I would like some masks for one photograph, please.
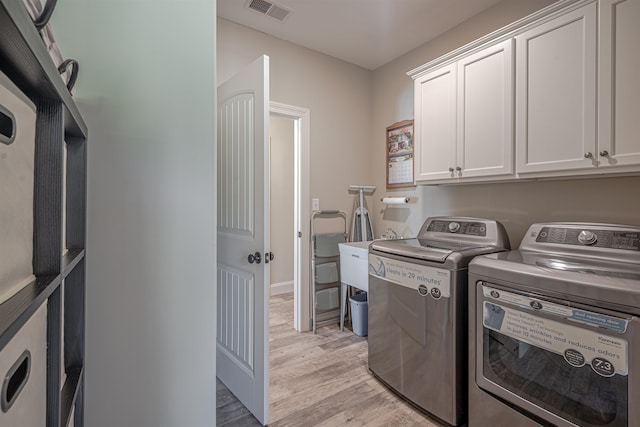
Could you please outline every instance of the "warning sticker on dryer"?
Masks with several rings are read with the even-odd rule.
[[[628,343],[622,339],[600,334],[590,330],[536,316],[526,312],[499,305],[488,301],[484,301],[483,314],[483,326],[510,337],[563,356],[566,362],[576,367],[580,367],[588,363],[597,374],[607,377],[617,374],[626,376],[628,372]]]
[[[429,295],[436,299],[451,297],[450,284],[450,271],[445,269],[440,269],[382,257],[370,254],[369,257],[369,274],[406,287],[417,290],[420,295],[424,296]]]

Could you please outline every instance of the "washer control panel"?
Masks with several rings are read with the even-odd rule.
[[[565,245],[591,246],[600,248],[635,251],[640,251],[640,231],[622,230],[618,231],[612,230],[585,228],[571,228],[548,226],[550,227],[543,227],[537,234],[535,241],[538,243],[545,243]]]
[[[485,223],[479,222],[451,221],[445,220],[434,220],[429,225],[427,229],[428,232],[435,232],[460,234],[486,237],[487,228]]]
[[[587,230],[582,230],[578,235],[578,242],[585,245],[591,245],[596,243],[597,241],[597,236],[594,232]]]

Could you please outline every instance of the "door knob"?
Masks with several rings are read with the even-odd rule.
[[[591,152],[587,152],[584,154],[584,158],[588,159],[593,158],[593,154]]]
[[[604,150],[599,153],[599,155],[602,157],[608,157],[609,155],[608,151]]]
[[[274,255],[273,252],[266,252],[265,255],[265,263],[268,263],[274,259]]]
[[[248,257],[248,261],[251,265],[252,264],[255,262],[256,264],[260,264],[261,262],[261,256],[260,252],[255,252],[255,254],[249,254]]]
[[[451,173],[453,173],[454,169],[451,167],[449,167],[448,171]]]

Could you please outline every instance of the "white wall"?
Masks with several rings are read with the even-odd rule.
[[[375,207],[374,232],[378,237],[389,226],[405,237],[415,236],[424,220],[429,216],[440,215],[464,215],[494,218],[503,222],[509,233],[513,247],[517,246],[531,223],[545,221],[586,221],[624,223],[640,225],[640,199],[634,196],[640,186],[640,177],[623,178],[593,178],[592,179],[450,186],[420,186],[414,188],[385,191],[390,196],[409,196],[417,198],[417,203],[401,207],[385,207],[378,202]],[[385,162],[385,153],[383,149],[386,127],[398,121],[414,118],[413,93],[413,82],[406,72],[432,60],[523,17],[550,4],[554,0],[505,0],[444,34],[375,71],[373,77],[372,163],[376,172],[375,184],[384,189],[386,177],[384,169],[374,166]]]
[[[345,62],[219,18],[218,23],[218,78],[221,83],[260,55],[265,54],[270,57],[270,85],[271,101],[309,109],[310,113],[311,164],[310,177],[310,198],[320,198],[320,209],[340,209],[351,215],[353,196],[347,192],[349,184],[366,184],[373,178],[370,153],[370,135],[372,111],[371,72]]]
[[[94,427],[212,426],[215,422],[215,86],[215,0],[119,0],[99,1],[69,0],[58,3],[52,25],[63,53],[80,61],[80,75],[75,98],[89,126],[88,159],[88,211],[86,321],[86,425]]]
[[[275,259],[270,265],[270,277],[272,286],[290,282],[290,290],[293,291],[294,267],[294,144],[294,121],[289,118],[271,116],[270,121],[270,163],[271,167],[270,180],[270,249],[275,255]]]

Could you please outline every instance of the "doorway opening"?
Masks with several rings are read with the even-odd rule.
[[[293,130],[292,145],[293,156],[286,156],[293,160],[293,214],[292,219],[283,210],[283,216],[291,219],[287,221],[278,221],[278,215],[279,207],[271,206],[271,227],[276,226],[279,233],[283,233],[285,239],[289,237],[294,245],[284,245],[292,249],[293,261],[293,277],[292,284],[294,296],[294,327],[296,331],[309,331],[311,322],[310,303],[310,222],[304,219],[310,218],[309,179],[310,157],[310,111],[304,108],[296,107],[270,101],[270,116],[278,128]],[[288,285],[286,280],[276,279],[276,287],[286,291]],[[290,260],[280,257],[274,262],[284,264]],[[276,274],[280,274],[276,268],[272,263],[272,268]],[[279,151],[287,147],[277,147]],[[279,253],[274,250],[276,258]],[[273,170],[270,177],[274,177]]]

